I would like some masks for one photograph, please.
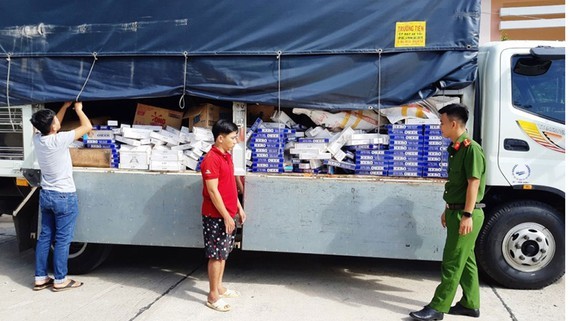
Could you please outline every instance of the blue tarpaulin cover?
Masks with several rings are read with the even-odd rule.
[[[0,6],[0,106],[53,102],[79,99],[84,101],[190,95],[228,101],[256,102],[283,106],[328,109],[359,109],[393,106],[428,97],[440,89],[464,88],[474,80],[479,37],[480,1],[466,0],[313,0],[301,1],[279,0],[197,0],[189,1],[101,0],[93,2],[53,0],[2,0]]]

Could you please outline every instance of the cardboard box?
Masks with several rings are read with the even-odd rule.
[[[264,121],[269,122],[271,121],[271,117],[273,114],[276,108],[275,106],[265,105],[249,104],[247,107],[247,119],[252,123],[258,118],[259,118]]]
[[[183,112],[147,105],[142,104],[138,103],[136,111],[135,116],[133,123],[135,125],[147,125],[162,126],[163,128],[168,125],[175,128],[181,128]]]
[[[69,148],[73,167],[91,167],[110,168],[111,149],[100,149],[78,148]]]
[[[195,127],[199,127],[212,128],[216,121],[220,119],[232,119],[232,113],[231,109],[218,106],[213,104],[205,103],[189,109],[184,115],[184,118],[188,118],[188,127],[191,131]]]

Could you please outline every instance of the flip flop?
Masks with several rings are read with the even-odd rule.
[[[225,298],[238,298],[240,296],[240,292],[233,290],[228,288],[223,294],[220,294],[220,297]]]
[[[217,302],[212,303],[208,301],[206,301],[206,306],[207,306],[212,309],[219,312],[227,312],[231,310],[231,306],[227,303],[221,298],[216,301]]]
[[[53,285],[54,283],[54,279],[50,278],[48,278],[44,283],[40,284],[34,284],[33,290],[36,291],[42,290],[47,288]]]
[[[74,280],[70,280],[70,281],[67,285],[63,287],[59,287],[59,288],[54,286],[52,287],[52,291],[57,292],[59,292],[77,288],[81,287],[83,284],[83,282],[79,282]]]

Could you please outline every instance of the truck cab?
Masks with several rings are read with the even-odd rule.
[[[564,43],[556,42],[507,41],[486,44],[480,47],[479,60],[479,89],[475,128],[486,155],[488,169],[487,180],[487,189],[484,201],[488,206],[485,210],[486,223],[479,237],[477,252],[480,264],[487,273],[509,287],[520,288],[543,286],[558,279],[564,271],[565,171],[565,67]]]

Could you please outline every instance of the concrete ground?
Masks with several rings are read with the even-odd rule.
[[[67,320],[71,321],[92,320],[116,321],[185,320],[282,321],[321,320],[412,320],[407,316],[410,311],[419,309],[429,301],[439,279],[439,262],[391,260],[275,253],[246,252],[236,251],[230,256],[224,278],[227,286],[243,293],[240,298],[228,299],[234,309],[226,313],[215,312],[204,305],[208,287],[205,261],[201,250],[185,249],[137,247],[117,247],[109,259],[100,267],[89,274],[72,277],[86,283],[81,288],[59,293],[44,290],[36,292],[31,290],[34,270],[34,252],[30,250],[19,253],[10,216],[0,216],[0,321],[39,320]],[[509,290],[483,283],[481,288],[482,316],[477,320],[504,321],[564,321],[564,278],[554,284],[542,290]],[[444,320],[471,320],[466,317],[446,315]]]

